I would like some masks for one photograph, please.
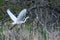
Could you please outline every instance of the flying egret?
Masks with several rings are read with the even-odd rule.
[[[27,13],[27,9],[23,9],[16,18],[15,14],[14,16],[12,13],[8,8],[7,11],[7,12],[11,19],[12,21],[13,19],[13,24],[12,22],[13,25],[17,24],[21,24],[26,22],[26,20],[30,17],[26,17],[25,19],[25,17]]]

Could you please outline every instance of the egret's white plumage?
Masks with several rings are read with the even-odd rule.
[[[17,17],[13,15],[11,11],[8,9],[7,8],[7,12],[10,17],[14,22],[11,24],[20,24],[25,23],[25,21],[30,17],[27,17],[25,18],[27,11],[27,9],[23,9],[19,14]]]

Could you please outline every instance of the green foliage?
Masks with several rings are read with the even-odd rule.
[[[2,33],[3,32],[3,28],[0,28],[0,32]]]
[[[53,0],[53,2],[54,4],[58,3],[59,0]]]
[[[46,31],[45,30],[41,30],[41,33],[44,40],[46,40]]]
[[[39,32],[42,34],[43,40],[46,40],[46,32],[43,28],[41,24],[40,26],[39,24],[40,28]]]
[[[44,38],[44,40],[46,40],[46,32],[47,31],[43,30],[42,34]]]
[[[3,5],[3,0],[0,0],[0,6]]]
[[[42,37],[43,35],[44,40],[46,40],[46,31],[42,29],[41,31]]]
[[[0,22],[1,20],[3,15],[1,11],[0,12]]]
[[[29,24],[30,23],[25,23],[25,27],[30,33],[31,27]]]

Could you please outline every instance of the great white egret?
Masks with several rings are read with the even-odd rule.
[[[9,10],[11,9],[7,9],[7,12],[11,19],[12,21],[13,19],[13,24],[12,22],[13,25],[17,24],[21,24],[26,22],[26,20],[30,17],[26,17],[25,19],[25,17],[27,13],[27,9],[23,9],[16,18],[15,14],[14,16],[13,13]]]

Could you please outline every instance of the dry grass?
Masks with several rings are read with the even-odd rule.
[[[3,34],[5,37],[4,36],[5,40],[59,40],[60,39],[60,33],[57,32],[52,32],[52,33],[46,33],[46,35],[44,39],[44,32],[41,33],[41,32],[39,32],[38,30],[33,30],[33,31],[29,32],[30,31],[25,28],[25,26],[26,24],[22,24],[22,25],[16,25],[16,27],[13,28],[12,30],[9,30],[10,27],[13,25],[10,22],[5,23],[3,27]],[[30,27],[28,26],[28,27]],[[2,38],[3,39],[3,38]],[[46,39],[45,39],[46,38]]]

